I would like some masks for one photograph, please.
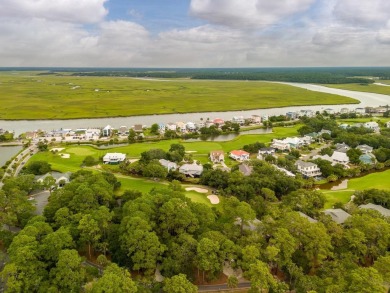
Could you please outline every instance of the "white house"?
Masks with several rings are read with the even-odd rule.
[[[359,145],[355,148],[358,149],[364,154],[372,153],[373,149],[372,147],[365,144],[361,145]]]
[[[299,160],[294,164],[297,166],[298,172],[299,172],[306,177],[316,177],[321,175],[322,174],[319,168],[316,164],[310,162],[306,162]]]
[[[120,126],[118,130],[118,134],[123,135],[127,135],[129,134],[129,130],[127,126]]]
[[[249,158],[250,154],[248,152],[241,150],[234,150],[232,151],[231,151],[229,156],[233,159],[239,161],[244,161],[249,160]]]
[[[355,113],[360,114],[365,114],[365,108],[356,108],[355,111]]]
[[[182,122],[176,122],[176,129],[181,132],[185,133],[187,128],[186,129],[186,124]]]
[[[371,129],[375,132],[379,132],[380,130],[379,126],[377,122],[367,122],[363,124],[363,127],[370,129]]]
[[[196,127],[195,123],[191,122],[187,122],[186,125],[186,129],[191,132],[192,132],[196,130]]]
[[[50,176],[54,178],[55,180],[55,184],[61,187],[66,184],[70,182],[70,178],[71,172],[62,173],[58,172],[49,172],[51,173],[46,173],[45,175],[38,177],[36,177],[36,181],[40,183],[43,183],[45,178]]]
[[[104,165],[105,164],[118,164],[126,159],[126,155],[121,153],[107,153],[103,158]]]
[[[210,152],[210,159],[213,163],[217,163],[224,162],[224,151],[220,150],[221,151],[214,151]]]
[[[261,116],[257,115],[252,115],[251,118],[252,123],[256,124],[260,124],[261,122]]]
[[[261,155],[271,155],[275,154],[275,149],[271,147],[266,148],[268,147],[259,149],[258,154]]]
[[[331,108],[328,108],[323,111],[329,114],[334,114],[335,112],[335,110]]]
[[[94,140],[99,138],[101,133],[101,130],[96,128],[90,128],[85,131],[85,137],[87,140],[94,139]]]
[[[340,114],[345,114],[349,113],[349,109],[347,108],[341,108],[340,110]]]
[[[179,169],[179,172],[185,175],[187,175],[191,177],[199,176],[202,174],[203,170],[203,166],[202,165],[198,165],[195,161],[193,164],[186,164],[182,165]]]
[[[159,163],[168,170],[168,172],[171,170],[176,170],[177,168],[177,164],[174,162],[168,161],[170,160],[161,159],[160,158]]]
[[[245,122],[245,120],[243,116],[235,116],[232,118],[232,122],[235,123],[237,123],[241,125],[243,125]]]
[[[286,150],[290,150],[290,144],[286,142],[283,140],[273,139],[271,146],[272,148],[283,151]]]
[[[343,164],[348,164],[350,160],[346,153],[337,151],[334,151],[331,157],[332,161],[336,163]]]
[[[103,128],[102,132],[102,136],[106,137],[110,137],[112,134],[113,128],[109,125],[107,125],[107,126]]]
[[[175,131],[177,130],[177,125],[174,123],[168,123],[166,126],[167,131],[168,130]]]

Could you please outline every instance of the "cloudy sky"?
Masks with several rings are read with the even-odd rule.
[[[390,0],[385,0],[0,0],[0,67],[11,66],[124,67],[243,67],[304,66],[390,66]]]

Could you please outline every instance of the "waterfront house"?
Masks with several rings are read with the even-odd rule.
[[[133,126],[133,130],[137,133],[142,133],[143,131],[143,125],[141,124],[136,124]]]
[[[159,134],[160,133],[164,133],[166,129],[166,125],[163,123],[158,123]]]
[[[241,150],[233,150],[232,152],[231,150],[229,157],[237,161],[244,161],[249,160],[249,158],[250,154],[248,152]]]
[[[192,122],[187,122],[186,124],[186,128],[189,132],[193,132],[196,131],[196,125]]]
[[[102,136],[105,137],[110,137],[112,134],[113,128],[109,125],[107,125],[107,126],[103,128],[102,132]]]
[[[314,163],[301,161],[302,160],[298,160],[295,164],[299,173],[306,177],[317,177],[321,175],[322,174],[318,166]]]
[[[211,122],[218,127],[220,127],[224,125],[225,123],[226,122],[222,119],[220,118],[216,118]]]
[[[124,136],[129,134],[129,130],[127,126],[120,126],[118,130],[118,134]]]
[[[166,126],[167,131],[168,130],[175,131],[177,130],[177,125],[174,123],[168,123]]]
[[[218,151],[214,151],[210,152],[210,159],[213,163],[217,163],[224,162],[224,151],[220,150]]]
[[[341,107],[340,114],[345,114],[349,113],[349,109],[347,108],[342,108]]]
[[[366,113],[365,108],[356,108],[355,111],[356,114],[365,114]]]
[[[297,119],[298,117],[298,113],[296,112],[287,112],[286,115],[287,118],[291,120]]]
[[[121,153],[107,153],[103,158],[104,165],[105,164],[110,164],[115,165],[113,164],[118,164],[126,159],[126,155]]]
[[[251,122],[255,124],[260,124],[261,122],[261,116],[257,115],[252,115],[251,118]]]
[[[244,117],[242,116],[234,116],[231,121],[231,122],[241,124],[239,125],[244,125],[245,121]]]
[[[100,137],[101,131],[100,129],[96,128],[90,128],[85,131],[85,139],[88,140],[93,139],[91,140],[96,140]]]
[[[177,131],[184,133],[186,132],[187,128],[186,129],[186,124],[182,122],[176,122],[176,127]]]

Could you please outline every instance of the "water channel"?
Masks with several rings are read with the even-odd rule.
[[[22,146],[0,146],[0,167],[4,165],[7,161],[8,160],[15,156],[21,149],[22,151]]]

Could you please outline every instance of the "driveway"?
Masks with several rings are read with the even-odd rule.
[[[48,199],[50,195],[50,192],[48,191],[41,191],[41,192],[33,194],[31,196],[35,202],[36,208],[35,214],[38,215],[42,215],[45,207],[48,203]]]

